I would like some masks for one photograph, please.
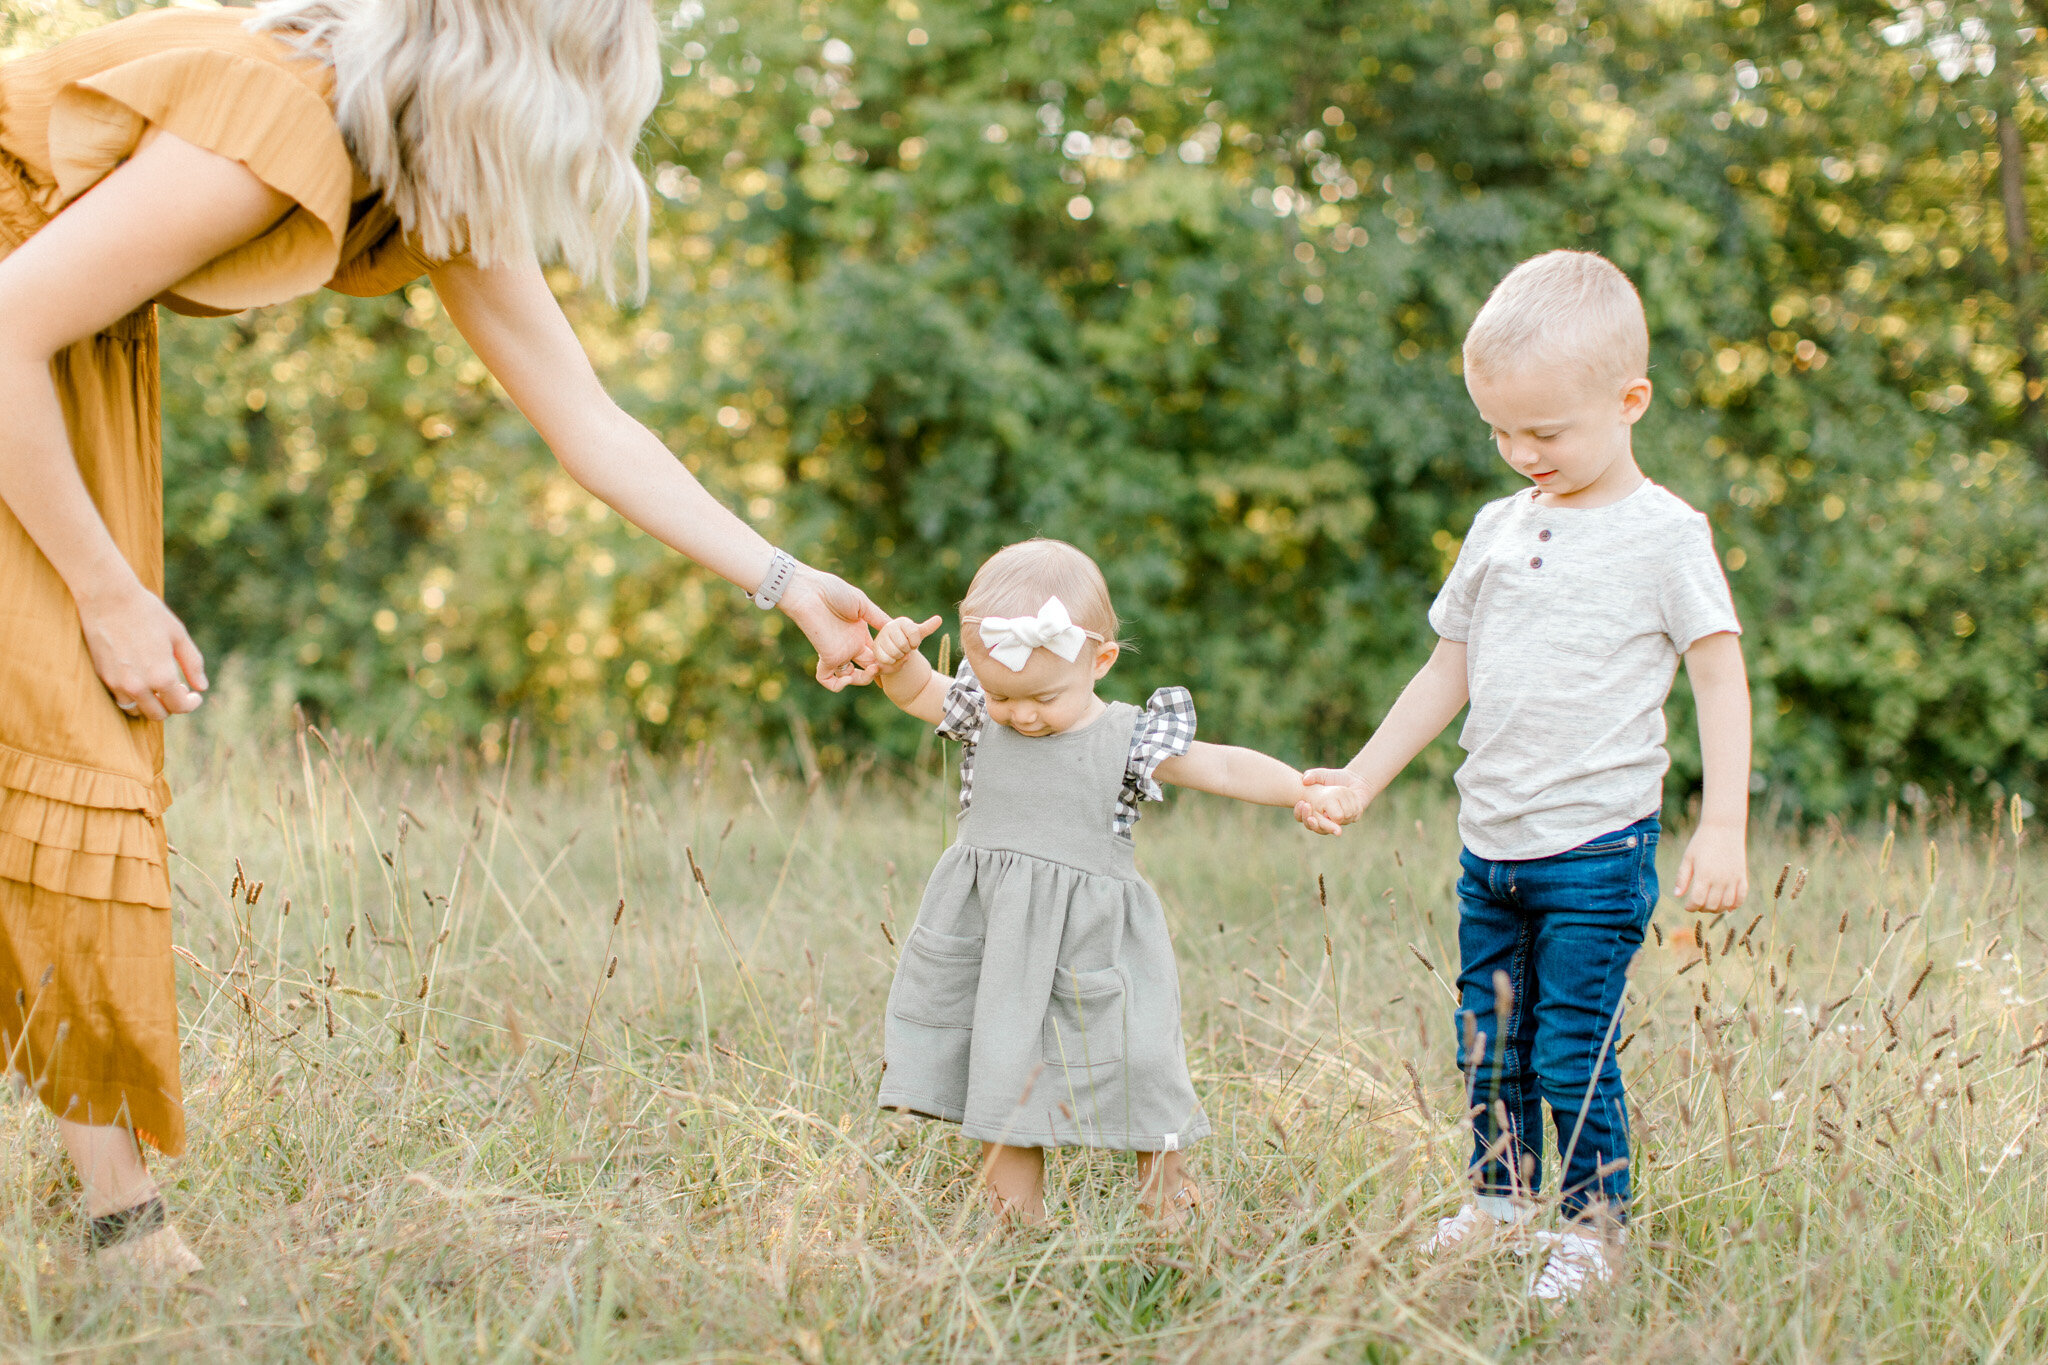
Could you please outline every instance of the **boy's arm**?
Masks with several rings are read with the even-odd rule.
[[[1441,638],[1429,659],[1403,691],[1392,710],[1358,754],[1342,769],[1313,769],[1303,775],[1303,784],[1336,787],[1333,799],[1314,800],[1296,792],[1296,817],[1314,832],[1331,834],[1356,819],[1402,770],[1469,702],[1466,642]]]
[[[1722,631],[1699,639],[1686,653],[1685,662],[1696,700],[1704,773],[1700,821],[1684,856],[1672,894],[1684,898],[1687,910],[1719,914],[1737,907],[1747,895],[1746,830],[1751,762],[1751,702],[1739,635]]]
[[[1260,752],[1237,746],[1211,744],[1195,741],[1185,754],[1164,759],[1158,764],[1154,775],[1163,782],[1262,805],[1291,807],[1302,798],[1303,785],[1300,770]]]
[[[873,646],[880,685],[890,700],[906,713],[935,726],[942,722],[948,684],[921,654],[921,641],[940,626],[942,618],[935,616],[921,623],[904,618],[893,619],[878,633]]]

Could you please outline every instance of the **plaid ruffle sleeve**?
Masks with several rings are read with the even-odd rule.
[[[1128,836],[1139,818],[1139,802],[1163,800],[1164,792],[1154,773],[1164,760],[1187,753],[1195,739],[1197,720],[1191,693],[1184,687],[1166,687],[1154,691],[1133,731],[1131,751],[1115,816],[1115,832]]]
[[[969,664],[963,659],[942,704],[942,718],[935,731],[941,737],[958,741],[964,745],[960,766],[960,792],[959,813],[964,814],[970,805],[975,751],[988,718],[985,694]]]

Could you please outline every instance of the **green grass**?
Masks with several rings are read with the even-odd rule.
[[[1285,816],[1195,796],[1146,815],[1138,842],[1177,933],[1192,1067],[1218,1133],[1193,1153],[1212,1208],[1186,1237],[1154,1235],[1133,1215],[1128,1155],[1061,1152],[1051,1161],[1051,1227],[1006,1235],[982,1219],[968,1145],[946,1128],[874,1111],[884,993],[924,876],[946,839],[944,786],[856,777],[811,789],[723,752],[533,778],[469,762],[409,767],[340,740],[231,746],[226,715],[176,742],[174,838],[192,1154],[160,1166],[207,1272],[189,1291],[105,1287],[79,1262],[75,1198],[47,1117],[29,1106],[4,1111],[20,1149],[0,1230],[0,1350],[27,1359],[523,1360],[1341,1359],[2028,1360],[2048,1355],[2048,1206],[2043,1203],[2043,860],[1988,814],[1869,831],[1757,832],[1752,905],[1706,930],[1710,961],[1669,941],[1688,919],[1667,901],[1635,972],[1625,1065],[1638,1115],[1638,1219],[1618,1289],[1553,1320],[1530,1308],[1515,1258],[1423,1261],[1418,1234],[1459,1200],[1465,1148],[1445,982],[1455,971],[1454,812],[1435,796],[1393,801],[1337,841],[1306,837]]]

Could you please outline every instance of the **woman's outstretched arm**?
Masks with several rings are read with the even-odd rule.
[[[652,432],[624,412],[605,392],[536,262],[485,268],[457,262],[433,270],[431,281],[457,327],[575,481],[644,531],[750,593],[768,572],[772,548],[762,536],[712,496]],[[780,606],[819,652],[818,681],[835,689],[874,677],[869,627],[880,628],[890,620],[858,590],[836,576],[805,567],[788,589]]]
[[[49,364],[59,351],[111,325],[230,249],[259,235],[287,211],[291,203],[243,166],[166,133],[148,138],[135,155],[0,262],[0,497],[62,578],[74,598],[96,672],[122,707],[155,719],[195,709],[207,684],[202,657],[181,622],[140,580],[117,547],[79,474]]]

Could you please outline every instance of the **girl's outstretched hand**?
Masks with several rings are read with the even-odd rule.
[[[779,607],[803,632],[819,655],[816,676],[820,684],[833,691],[872,682],[875,676],[873,645],[868,630],[885,626],[890,618],[858,588],[832,574],[803,565],[790,584]]]
[[[1303,774],[1305,793],[1294,809],[1295,817],[1311,832],[1328,835],[1339,834],[1343,825],[1355,822],[1372,801],[1362,782],[1355,774],[1343,769],[1310,769]]]
[[[883,624],[873,644],[874,670],[877,675],[893,675],[916,653],[924,640],[941,626],[943,618],[937,614],[921,622],[915,622],[906,617],[898,617]]]

